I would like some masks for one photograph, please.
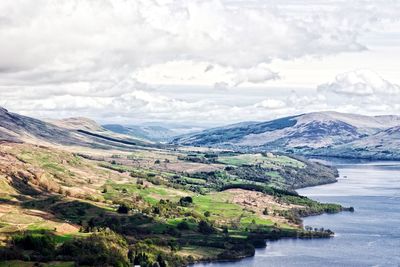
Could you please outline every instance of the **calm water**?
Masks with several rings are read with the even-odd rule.
[[[334,163],[339,168],[340,176],[338,183],[303,189],[298,191],[300,194],[308,196],[319,201],[339,203],[345,206],[353,206],[357,210],[353,213],[343,212],[338,214],[309,217],[304,220],[304,225],[328,228],[336,233],[335,237],[330,239],[308,240],[296,240],[290,239],[268,242],[266,249],[258,249],[255,257],[232,263],[199,264],[195,267],[251,266],[255,267],[268,266],[282,266],[286,267],[297,266],[317,267],[324,266],[350,266],[354,267],[377,266],[391,266],[400,267],[400,162],[373,162],[371,163],[347,164]]]

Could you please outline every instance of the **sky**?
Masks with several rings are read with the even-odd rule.
[[[330,110],[371,115],[400,114],[400,0],[203,0],[11,0],[1,0],[0,5],[0,105],[14,112],[39,118],[60,118],[82,116],[94,119],[101,123],[139,124],[148,121],[210,126],[247,121],[259,121],[308,112]]]

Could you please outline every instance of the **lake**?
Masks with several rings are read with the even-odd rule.
[[[304,225],[328,228],[335,232],[335,237],[328,239],[315,239],[311,240],[287,239],[268,242],[265,249],[257,249],[255,257],[245,259],[237,262],[196,264],[195,267],[206,267],[249,266],[257,267],[266,266],[280,266],[284,267],[299,266],[315,267],[326,266],[346,266],[355,267],[378,266],[400,266],[400,162],[378,162],[346,163],[334,162],[339,170],[340,176],[337,183],[307,188],[297,191],[301,194],[322,202],[340,203],[344,206],[352,206],[356,209],[354,213],[346,212],[330,215],[323,215],[304,218]]]

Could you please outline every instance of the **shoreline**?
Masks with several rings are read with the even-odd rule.
[[[275,238],[265,238],[263,239],[265,243],[263,246],[255,247],[254,250],[254,254],[237,258],[227,259],[222,259],[202,260],[196,261],[187,265],[194,267],[198,264],[206,264],[230,262],[232,263],[239,262],[242,260],[253,257],[255,257],[256,251],[260,249],[265,249],[268,245],[268,241],[288,240],[290,239],[294,240],[299,239],[327,239],[334,238],[336,234],[333,232],[327,236],[299,236],[299,232],[296,232],[297,236],[290,237],[286,236]],[[344,207],[339,204],[337,204],[341,206],[341,211],[332,213],[326,212],[316,214],[312,214],[304,216],[301,216],[302,221],[300,226],[304,231],[303,219],[308,217],[315,216],[319,216],[325,214],[335,214],[341,212],[354,212],[354,207]],[[301,189],[337,183],[338,179],[337,181],[324,183],[316,185],[308,186],[296,189],[296,190]],[[320,234],[322,232],[315,232]],[[317,200],[311,199],[315,201]],[[303,195],[298,194],[301,196]]]

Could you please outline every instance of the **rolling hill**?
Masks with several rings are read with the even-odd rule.
[[[270,150],[303,154],[336,156],[345,157],[391,158],[397,158],[397,152],[392,153],[398,143],[392,136],[397,133],[400,122],[400,116],[389,115],[385,116],[369,116],[331,112],[315,112],[296,116],[287,117],[265,122],[258,122],[244,123],[211,129],[192,134],[181,136],[173,140],[173,144],[204,146],[236,149],[244,151],[266,151]],[[360,147],[368,151],[374,149],[372,153],[361,153]],[[382,152],[387,150],[386,157],[381,157]],[[391,144],[391,146],[385,148],[385,144]]]
[[[23,143],[28,143],[48,145],[53,145],[80,146],[96,148],[131,148],[136,145],[150,145],[149,141],[133,138],[129,136],[120,135],[104,129],[93,121],[83,118],[71,118],[58,121],[52,121],[48,122],[33,118],[10,112],[4,108],[0,108],[0,141],[7,141]]]

